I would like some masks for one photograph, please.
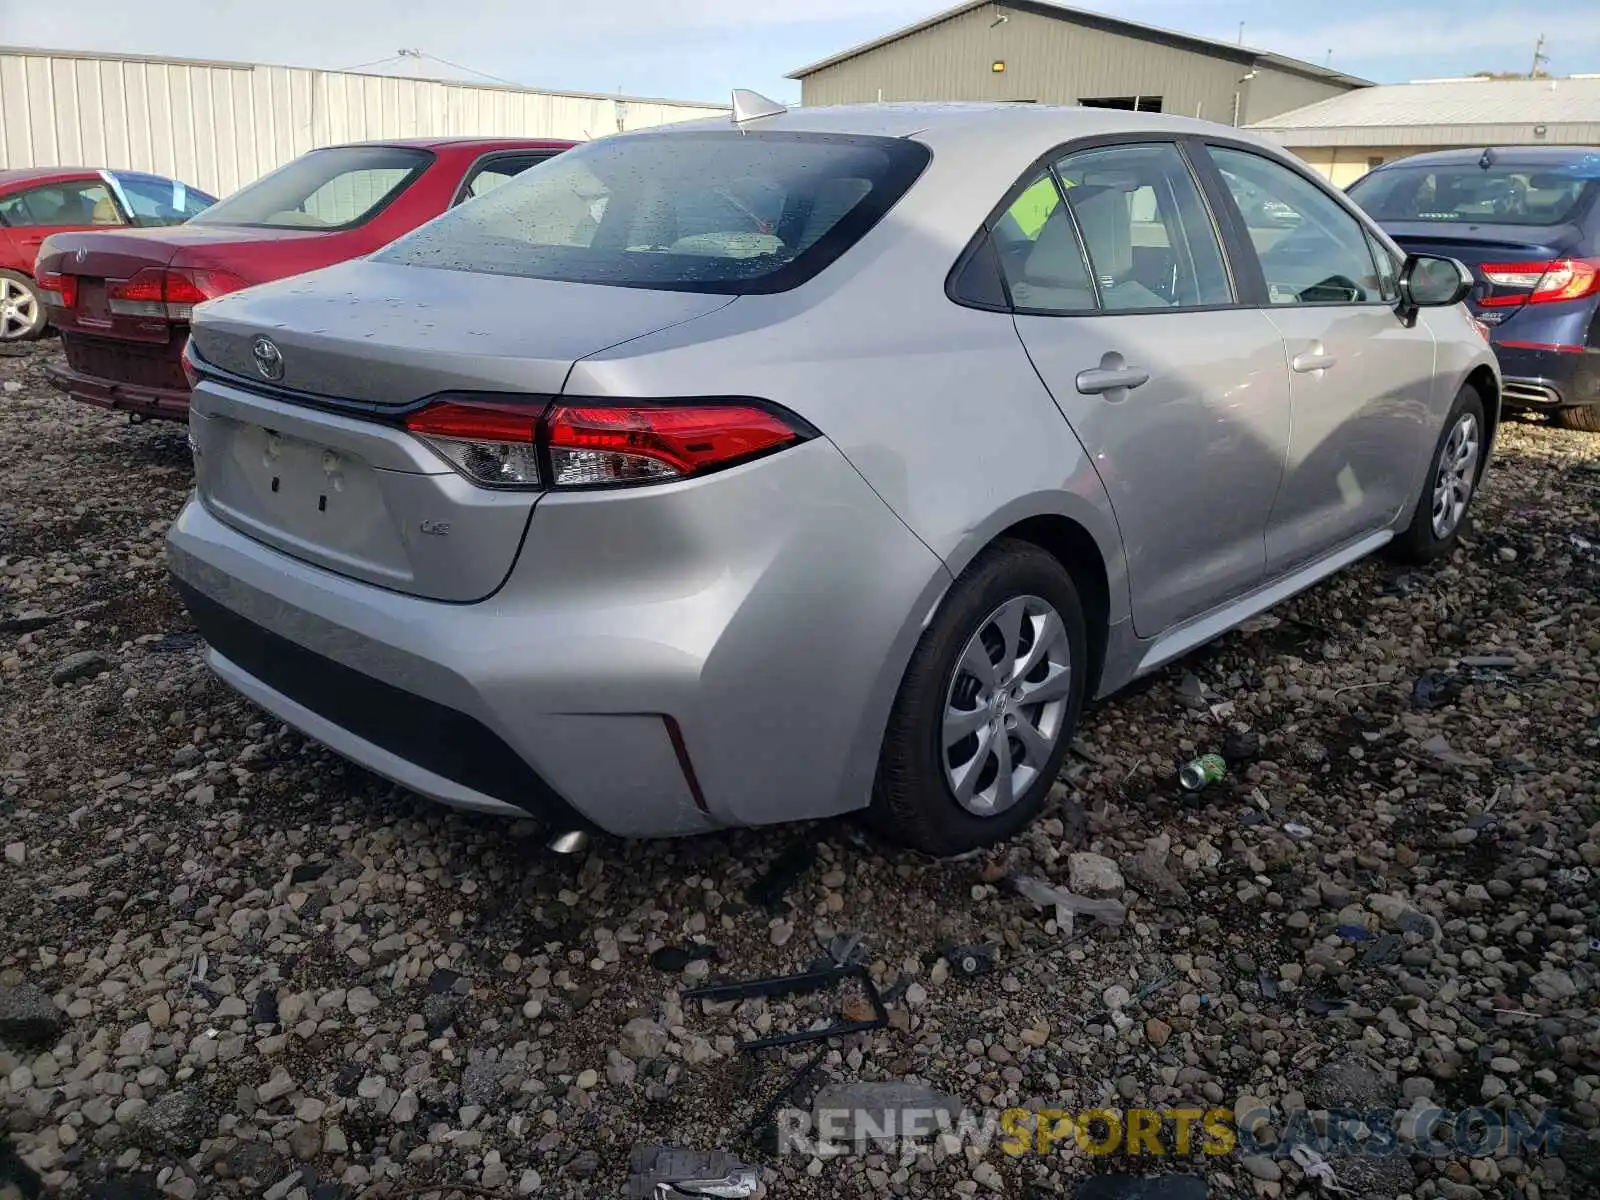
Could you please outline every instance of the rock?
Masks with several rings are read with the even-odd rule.
[[[463,1072],[461,1088],[461,1096],[465,1103],[487,1109],[492,1108],[499,1103],[508,1077],[515,1074],[517,1069],[513,1063],[497,1062],[469,1064]]]
[[[112,663],[103,655],[94,651],[82,651],[68,655],[59,661],[53,670],[51,676],[51,682],[56,685],[79,681],[95,677],[112,669]]]
[[[389,1115],[391,1121],[397,1124],[406,1124],[415,1118],[419,1109],[418,1097],[416,1092],[409,1088],[401,1093]]]
[[[116,1056],[120,1058],[129,1057],[141,1057],[149,1052],[153,1041],[153,1026],[147,1021],[132,1026],[123,1033],[116,1050]]]
[[[506,1165],[496,1158],[492,1161],[487,1161],[483,1167],[480,1176],[480,1182],[483,1187],[490,1189],[496,1189],[503,1188],[509,1180],[510,1172]]]
[[[329,1126],[323,1137],[323,1153],[331,1158],[348,1153],[348,1145],[347,1136],[339,1125]]]
[[[635,1060],[646,1060],[659,1058],[667,1046],[669,1039],[668,1032],[655,1022],[644,1018],[634,1018],[623,1026],[618,1046],[622,1053]]]
[[[532,1168],[528,1168],[521,1174],[517,1187],[518,1195],[527,1196],[539,1193],[542,1188],[542,1179],[538,1172]]]
[[[1120,898],[1123,893],[1125,886],[1122,874],[1116,863],[1104,856],[1087,852],[1073,852],[1068,859],[1069,890],[1079,895],[1095,898]]]
[[[19,866],[26,864],[27,854],[26,845],[22,842],[13,842],[5,844],[4,856],[7,863]]]
[[[1154,1047],[1159,1049],[1166,1044],[1172,1032],[1172,1026],[1157,1018],[1151,1018],[1146,1021],[1145,1032],[1147,1042]]]
[[[1256,1179],[1268,1182],[1276,1182],[1282,1180],[1282,1171],[1278,1164],[1271,1159],[1260,1155],[1247,1155],[1240,1160],[1240,1166],[1250,1175]]]
[[[364,987],[358,987],[350,990],[346,997],[346,1006],[351,1014],[358,1017],[367,1015],[377,1010],[380,1006],[380,1002],[371,990]]]
[[[23,1047],[51,1044],[59,1038],[65,1025],[65,1018],[50,995],[35,986],[25,984],[17,986],[0,986],[0,1041]]]
[[[593,1069],[585,1069],[578,1074],[575,1081],[577,1087],[582,1090],[587,1091],[594,1089],[599,1083],[599,1073]]]
[[[151,1151],[184,1155],[194,1151],[206,1134],[211,1123],[206,1098],[197,1085],[190,1085],[165,1094],[152,1103],[126,1130],[135,1143]]]
[[[1558,1001],[1572,999],[1578,995],[1578,989],[1571,976],[1567,972],[1551,968],[1547,968],[1533,975],[1530,981],[1537,992],[1546,999]]]
[[[321,1150],[323,1141],[321,1129],[315,1124],[299,1123],[289,1136],[289,1146],[292,1154],[299,1162],[309,1162],[315,1159]]]
[[[326,1102],[313,1097],[307,1097],[299,1102],[295,1108],[295,1116],[299,1121],[309,1124],[315,1124],[321,1121],[327,1110]]]
[[[258,1100],[263,1104],[270,1104],[294,1091],[298,1085],[294,1077],[284,1068],[280,1067],[274,1069],[269,1079],[257,1088]]]
[[[1102,994],[1102,1000],[1108,1010],[1112,1012],[1118,1012],[1127,1006],[1131,1001],[1131,994],[1127,988],[1121,985],[1112,985],[1104,990]]]

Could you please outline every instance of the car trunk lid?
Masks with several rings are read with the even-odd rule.
[[[360,262],[228,296],[201,308],[192,333],[197,358],[211,375],[196,387],[191,420],[200,498],[219,518],[249,536],[320,568],[413,595],[458,602],[482,599],[496,590],[509,571],[540,492],[486,488],[470,482],[400,422],[419,400],[444,394],[493,393],[535,421],[550,397],[559,394],[574,360],[730,304],[728,296],[606,287]]]
[[[1489,324],[1504,324],[1524,308],[1533,288],[1532,282],[1525,287],[1506,282],[1507,272],[1494,272],[1501,280],[1492,279],[1485,267],[1547,263],[1574,255],[1581,240],[1578,229],[1568,225],[1554,226],[1424,222],[1385,222],[1385,230],[1408,252],[1448,256],[1457,259],[1472,269],[1477,282],[1468,303],[1473,312]]]

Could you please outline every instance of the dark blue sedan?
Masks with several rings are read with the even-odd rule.
[[[1548,410],[1566,427],[1600,433],[1600,147],[1510,147],[1424,153],[1379,167],[1351,186],[1349,192],[1405,250],[1452,256],[1471,266],[1479,281],[1468,304],[1489,330],[1504,376],[1504,401],[1507,406]]]

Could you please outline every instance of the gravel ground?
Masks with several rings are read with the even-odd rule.
[[[856,929],[892,1013],[889,1027],[835,1041],[796,1099],[804,1106],[820,1084],[916,1079],[976,1109],[1195,1104],[1271,1114],[1338,1107],[1560,1113],[1560,1150],[1475,1159],[1414,1154],[1403,1122],[1397,1155],[1332,1158],[1339,1185],[1372,1197],[1600,1196],[1600,769],[1600,440],[1521,421],[1507,425],[1473,536],[1450,562],[1417,572],[1367,562],[1090,713],[1050,814],[1018,842],[965,862],[935,863],[872,844],[850,822],[745,832],[671,843],[599,845],[579,859],[550,859],[532,828],[453,814],[414,799],[309,743],[213,682],[162,568],[162,534],[190,484],[183,429],[126,423],[57,398],[41,382],[50,344],[0,357],[0,931],[0,1130],[63,1196],[617,1196],[634,1142],[732,1149],[761,1164],[771,1197],[1066,1195],[1088,1174],[1202,1173],[1213,1196],[1332,1195],[1287,1159],[937,1153],[830,1161],[763,1155],[738,1139],[748,1118],[810,1052],[735,1053],[734,1038],[832,1014],[783,1003],[706,1010],[679,997],[694,981],[794,972],[820,957],[819,937]],[[1079,920],[1074,937],[1004,884],[1008,872],[1123,891],[1129,919],[1117,929]],[[816,849],[780,912],[746,902],[745,890],[774,860]],[[1227,749],[1233,772],[1196,797],[1176,789],[1175,767],[1196,753]],[[993,944],[994,972],[965,979],[935,953],[948,942]],[[696,942],[717,953],[669,974],[652,955]]]

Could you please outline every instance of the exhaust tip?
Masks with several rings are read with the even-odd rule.
[[[562,855],[570,855],[582,852],[588,845],[589,837],[586,832],[576,830],[561,833],[551,838],[547,847],[551,852]]]

